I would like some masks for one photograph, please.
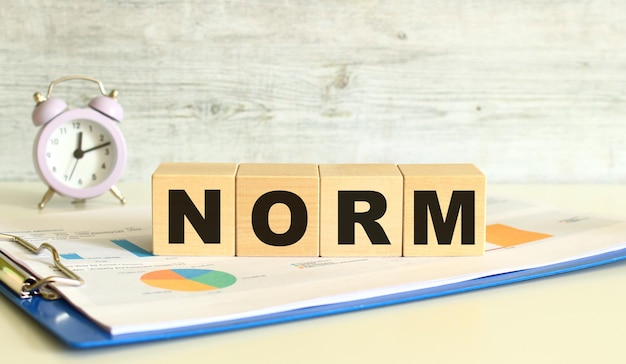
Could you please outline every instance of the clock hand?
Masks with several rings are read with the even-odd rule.
[[[83,151],[82,150],[82,154],[84,154],[100,148],[102,148],[111,144],[111,142],[108,142],[101,144]],[[81,156],[82,158],[82,155]]]
[[[71,172],[68,178],[68,181],[70,181],[77,166],[79,160],[80,159],[76,158]]]
[[[67,181],[71,180],[77,166],[79,159],[81,159],[82,158],[84,153],[81,149],[82,149],[82,139],[83,133],[79,132],[77,136],[77,149],[74,151],[73,156],[75,157],[75,161],[72,169],[70,174]]]
[[[76,159],[80,159],[83,158],[84,154],[98,149],[101,148],[102,148],[111,144],[111,142],[107,142],[91,148],[90,148],[86,150],[82,150],[79,148],[74,151],[73,155]],[[83,134],[81,133],[80,133],[79,136]]]
[[[81,150],[82,148],[82,140],[83,132],[79,132],[78,134],[77,149],[77,150]]]
[[[111,144],[111,142],[106,142],[102,144],[93,147],[86,150],[82,150],[82,137],[83,133],[79,131],[77,139],[77,149],[73,153],[75,160],[74,164],[68,178],[68,181],[71,180],[77,166],[79,160],[83,158],[84,154],[93,151],[107,146]]]
[[[78,136],[77,147],[75,151],[74,150],[73,155],[76,159],[80,159],[83,157],[84,151],[82,151],[82,137],[83,133],[79,131]]]

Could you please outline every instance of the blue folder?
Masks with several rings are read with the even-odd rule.
[[[41,325],[67,345],[76,348],[90,348],[111,346],[217,333],[248,328],[361,310],[426,299],[550,276],[622,261],[626,259],[626,248],[619,250],[576,260],[541,267],[485,277],[457,283],[352,301],[311,307],[277,313],[202,325],[113,336],[104,330],[64,300],[45,300],[39,297],[21,299],[5,285],[0,282],[0,292],[19,307]]]

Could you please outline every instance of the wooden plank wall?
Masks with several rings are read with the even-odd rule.
[[[73,73],[101,78],[107,88],[117,88],[127,116],[122,126],[131,151],[123,181],[148,181],[157,164],[167,161],[208,161],[325,163],[474,163],[486,173],[489,182],[622,182],[626,180],[626,2],[605,0],[480,0],[386,1],[364,0],[330,1],[208,1],[200,0],[63,1],[5,0],[0,11],[0,181],[37,181],[30,156],[36,129],[30,121],[34,91],[46,91],[49,81]],[[83,106],[97,91],[92,84],[78,82],[57,87],[54,93],[76,106]]]

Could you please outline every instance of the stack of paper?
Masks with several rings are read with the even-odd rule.
[[[543,274],[582,267],[585,258],[626,249],[626,223],[609,219],[554,211],[548,208],[511,200],[490,198],[488,202],[487,251],[483,257],[304,258],[200,257],[152,256],[151,252],[151,214],[149,206],[43,215],[29,220],[3,221],[0,225],[0,231],[21,236],[34,244],[49,242],[57,248],[64,264],[82,277],[86,283],[80,287],[56,287],[67,300],[114,337],[176,329],[187,330],[218,327],[225,329],[254,324],[255,320],[266,323],[370,307],[465,290],[514,280],[501,274],[554,266],[559,263],[580,261],[566,269],[548,268]],[[34,256],[14,244],[0,242],[1,249],[43,276],[53,273],[48,255]],[[490,277],[491,281],[475,281],[482,277]],[[626,253],[621,252],[617,259],[622,259]]]

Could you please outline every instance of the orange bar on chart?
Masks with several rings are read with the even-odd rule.
[[[508,247],[518,245],[551,237],[553,235],[519,229],[502,224],[493,224],[486,227],[486,241],[503,247]]]

